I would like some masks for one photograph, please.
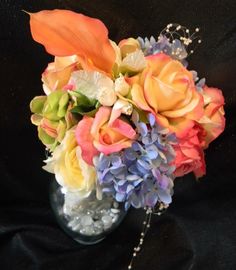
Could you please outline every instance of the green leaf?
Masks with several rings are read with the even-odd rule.
[[[90,99],[77,90],[77,91],[70,92],[70,94],[76,97],[76,102],[77,106],[76,106],[69,111],[72,113],[74,113],[82,115],[94,116],[101,105],[96,99]]]
[[[91,99],[86,96],[83,94],[78,90],[74,91],[70,91],[70,94],[75,97],[76,97],[76,101],[77,105],[82,105],[86,107],[86,106],[89,107],[95,106],[95,105],[97,101],[96,99]]]
[[[95,115],[98,110],[99,107],[95,108],[95,107],[86,108],[82,106],[78,106],[74,107],[72,110],[71,108],[71,113],[74,113],[82,115],[86,115],[92,117]]]
[[[100,108],[101,106],[101,105],[98,101],[95,106],[95,108]]]

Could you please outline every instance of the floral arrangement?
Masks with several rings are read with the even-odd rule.
[[[128,38],[116,43],[108,39],[108,30],[100,20],[92,18],[66,10],[52,10],[30,14],[30,23],[33,39],[43,45],[48,52],[55,57],[42,74],[43,87],[45,95],[35,97],[31,102],[30,107],[33,114],[31,119],[33,124],[37,126],[39,138],[49,151],[50,155],[45,162],[44,169],[54,174],[57,181],[67,191],[73,192],[78,200],[88,197],[92,191],[96,190],[97,198],[102,199],[104,194],[109,194],[118,202],[123,202],[127,210],[130,207],[152,209],[156,207],[160,209],[167,208],[172,201],[174,178],[193,172],[197,179],[206,173],[204,151],[223,131],[225,126],[224,109],[224,100],[221,90],[207,86],[204,79],[199,79],[196,71],[187,70],[187,56],[193,52],[192,47],[195,41],[200,44],[197,27],[192,35],[190,30],[178,24],[169,24],[156,39]]]
[[[127,38],[117,43],[108,39],[108,30],[100,20],[92,18],[66,10],[54,10],[29,13],[31,32],[34,40],[42,44],[48,52],[55,57],[53,62],[49,63],[42,75],[43,88],[45,95],[35,97],[29,105],[33,114],[31,118],[32,123],[37,126],[39,138],[49,152],[44,169],[54,174],[57,181],[63,188],[65,194],[70,194],[65,200],[70,201],[82,201],[96,191],[96,198],[102,201],[106,194],[117,202],[122,202],[127,210],[130,206],[146,209],[147,214],[139,244],[134,249],[133,259],[140,249],[145,235],[150,224],[150,216],[154,209],[161,211],[171,203],[175,178],[193,172],[197,179],[206,173],[204,151],[223,131],[225,126],[224,109],[224,100],[221,90],[207,86],[204,78],[199,79],[196,71],[188,70],[187,56],[193,53],[193,43],[202,43],[198,36],[198,28],[191,34],[189,29],[178,24],[169,24],[157,38]],[[87,217],[83,219],[91,236],[91,218]],[[113,218],[120,211],[114,208]],[[128,269],[132,267],[132,259]]]
[[[124,202],[127,208],[131,205],[136,208],[153,207],[158,203],[162,203],[166,206],[170,204],[173,192],[174,178],[192,172],[199,178],[205,174],[204,151],[209,145],[224,129],[225,123],[222,91],[207,86],[204,79],[199,80],[196,72],[187,70],[188,47],[193,42],[199,29],[191,36],[189,30],[180,25],[170,24],[164,29],[157,39],[128,38],[116,43],[108,39],[108,31],[104,24],[99,20],[66,10],[52,10],[30,14],[31,33],[35,41],[43,44],[48,53],[55,56],[54,62],[50,63],[42,75],[43,88],[45,95],[35,97],[31,102],[30,107],[33,114],[31,119],[33,124],[37,126],[39,138],[51,153],[44,169],[55,174],[56,179],[64,188],[77,193],[80,198],[88,196],[92,190],[96,189],[98,198],[104,193],[109,193],[119,202]]]

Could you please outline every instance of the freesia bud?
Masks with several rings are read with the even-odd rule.
[[[119,95],[126,96],[129,92],[130,87],[129,85],[125,80],[123,76],[120,77],[115,80],[115,92],[121,94]]]
[[[122,113],[127,115],[131,115],[133,110],[133,105],[127,101],[120,99],[118,99],[114,105],[114,110],[120,110],[121,112]]]
[[[100,87],[98,92],[97,94],[97,98],[100,103],[104,106],[112,106],[116,101],[117,97],[115,91],[113,89],[105,87]]]

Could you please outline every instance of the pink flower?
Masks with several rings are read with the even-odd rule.
[[[97,155],[101,152],[107,155],[112,153],[117,152],[125,148],[130,147],[132,143],[136,136],[136,132],[129,124],[124,121],[120,119],[116,119],[110,123],[111,108],[102,106],[104,107],[100,107],[94,118],[86,116],[78,123],[76,130],[76,138],[79,146],[81,147],[83,160],[84,159],[88,164],[93,165],[93,157]]]
[[[206,170],[205,165],[204,154],[203,149],[205,145],[205,139],[206,133],[203,128],[199,124],[195,124],[193,128],[189,130],[189,132],[182,137],[178,139],[178,144],[173,147],[176,153],[176,157],[174,163],[176,169],[174,173],[176,177],[182,176],[189,173],[193,171],[196,177],[200,177],[204,175]]]
[[[225,124],[224,109],[223,107],[224,103],[224,98],[222,94],[221,90],[220,90],[216,88],[212,88],[208,87],[205,85],[203,89],[204,105],[204,115],[199,121],[199,122],[206,132],[206,143],[205,148],[207,148],[210,142],[211,142],[215,139],[222,133],[225,128]]]

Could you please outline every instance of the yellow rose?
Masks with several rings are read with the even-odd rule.
[[[44,162],[48,163],[43,168],[47,171],[55,174],[56,179],[60,185],[64,187],[67,191],[77,192],[81,198],[87,197],[90,193],[95,187],[95,183],[96,175],[94,167],[87,164],[83,159],[81,155],[81,149],[78,145],[76,141],[75,134],[75,130],[74,128],[67,131],[65,136],[62,142],[54,151],[52,156]]]

